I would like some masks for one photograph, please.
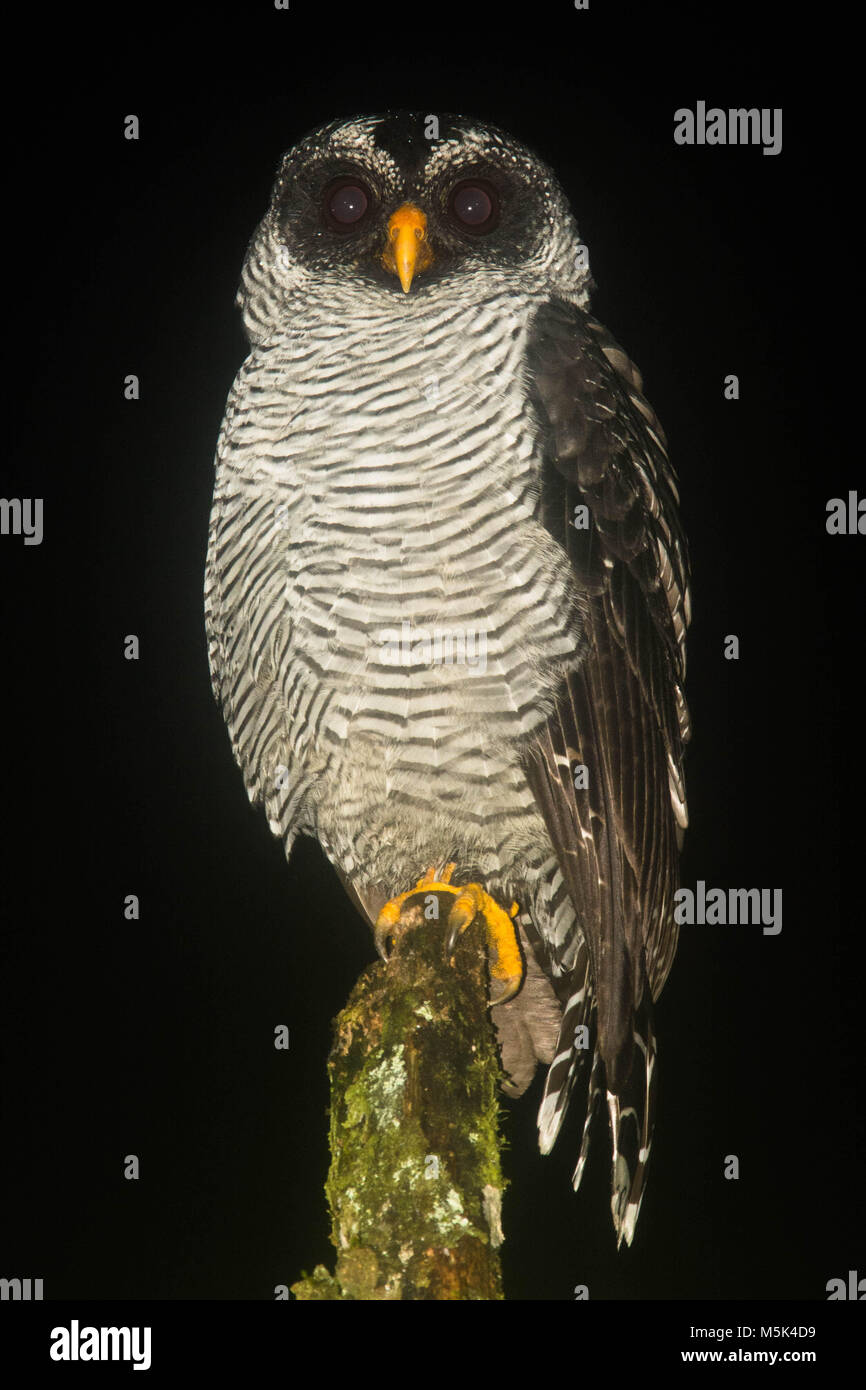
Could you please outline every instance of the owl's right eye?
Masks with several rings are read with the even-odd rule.
[[[368,188],[359,180],[350,176],[346,176],[334,181],[325,189],[322,206],[325,219],[332,229],[341,232],[348,232],[357,228],[366,216],[372,202],[372,196]]]

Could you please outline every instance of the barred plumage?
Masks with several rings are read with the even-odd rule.
[[[606,1088],[614,1143],[613,1212],[619,1238],[632,1241],[651,1135],[654,1043],[651,1011],[676,949],[672,915],[677,832],[685,823],[681,748],[689,733],[682,694],[688,601],[686,558],[663,436],[627,356],[587,313],[589,278],[571,216],[549,170],[501,133],[449,118],[438,141],[425,142],[423,118],[408,116],[333,123],[285,156],[268,213],[249,246],[239,298],[252,348],[231,392],[219,441],[205,585],[211,675],[248,790],[288,849],[299,832],[315,835],[371,923],[387,897],[411,886],[424,867],[456,861],[455,882],[479,881],[502,903],[517,898],[526,977],[520,994],[495,1012],[511,1092],[526,1089],[538,1060],[552,1063],[538,1121],[542,1151],[552,1147],[587,1049],[573,1045],[597,1018],[594,1084]],[[407,199],[424,208],[434,262],[406,295],[381,264],[383,218]],[[470,175],[498,201],[499,222],[486,240],[450,225],[450,188]],[[320,198],[335,178],[360,184],[375,213],[351,238],[321,215]],[[580,501],[591,505],[586,533],[569,524]],[[576,792],[573,764],[589,768],[589,788]],[[430,655],[437,630],[444,650]]]

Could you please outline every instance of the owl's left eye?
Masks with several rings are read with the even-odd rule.
[[[499,213],[499,203],[496,189],[486,180],[474,180],[466,179],[457,184],[452,191],[449,200],[449,212],[451,219],[461,230],[477,235],[489,232],[497,225]]]
[[[360,180],[350,177],[343,177],[330,184],[324,192],[322,206],[325,217],[330,226],[335,230],[344,232],[353,230],[362,222],[366,215],[372,200],[369,190]]]

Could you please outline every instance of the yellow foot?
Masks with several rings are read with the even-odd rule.
[[[479,915],[483,918],[490,955],[490,972],[493,983],[499,986],[499,991],[491,1001],[491,1005],[501,1004],[514,997],[523,982],[523,964],[514,921],[519,909],[517,903],[513,902],[507,914],[479,884],[470,884],[456,890],[456,900],[450,911],[448,921],[449,933],[447,949],[452,954],[459,937]]]
[[[450,887],[450,879],[455,867],[455,863],[450,863],[445,866],[440,882],[435,879],[435,866],[431,866],[413,888],[388,901],[381,909],[374,928],[374,939],[377,950],[383,960],[387,961],[389,955],[387,946],[388,940],[398,925],[405,901],[424,888],[434,890],[440,889],[455,893],[459,890]]]
[[[434,866],[429,868],[413,889],[399,895],[385,904],[378,917],[374,931],[376,947],[383,959],[388,959],[387,942],[398,924],[405,901],[423,889],[452,893],[456,897],[448,916],[447,951],[452,955],[459,937],[479,915],[483,919],[489,950],[491,978],[497,993],[490,1001],[492,1006],[506,1002],[518,992],[523,980],[523,964],[514,921],[519,908],[515,901],[507,914],[479,884],[452,887],[450,880],[456,865],[451,863],[445,866],[440,879],[436,879]]]

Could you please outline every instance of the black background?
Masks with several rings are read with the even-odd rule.
[[[640,366],[679,471],[695,586],[687,687],[695,729],[687,766],[691,822],[683,859],[683,883],[784,889],[783,932],[772,938],[756,927],[686,927],[659,1009],[660,1099],[650,1178],[634,1248],[617,1256],[609,1209],[607,1140],[600,1126],[580,1195],[569,1187],[581,1127],[574,1113],[552,1157],[540,1158],[533,1139],[539,1088],[507,1109],[506,1288],[511,1299],[569,1299],[579,1283],[595,1298],[824,1299],[827,1280],[866,1266],[863,1241],[862,972],[863,765],[859,657],[865,539],[826,535],[826,500],[865,485],[861,454],[838,437],[861,374],[838,336],[852,272],[846,259],[837,95],[818,98],[818,81],[845,36],[799,31],[787,7],[647,6],[415,7],[319,7],[293,2],[287,14],[264,4],[170,13],[147,7],[69,26],[47,11],[19,57],[32,97],[7,118],[7,390],[0,494],[46,499],[43,545],[0,537],[3,666],[3,1207],[0,1276],[43,1277],[46,1298],[265,1299],[320,1261],[333,1265],[324,1199],[329,1026],[374,948],[316,845],[302,841],[288,867],[261,814],[250,809],[209,687],[201,596],[216,433],[245,346],[233,300],[246,242],[265,207],[278,156],[305,131],[333,117],[400,107],[486,117],[532,145],[555,167],[573,204],[598,287],[592,306]],[[703,99],[710,105],[784,107],[783,152],[674,145],[673,111]],[[141,376],[141,401],[122,399],[126,373]],[[141,895],[141,921],[123,919],[127,893]],[[274,1052],[275,1024],[290,1026],[290,1052]],[[123,140],[124,115],[140,116],[141,140]],[[127,633],[140,635],[141,660],[122,659]],[[723,400],[726,374],[739,375],[741,400]],[[740,636],[740,661],[722,658],[727,633]],[[723,1179],[726,1154],[740,1156],[740,1181]],[[141,1159],[139,1182],[122,1177],[127,1153]]]

